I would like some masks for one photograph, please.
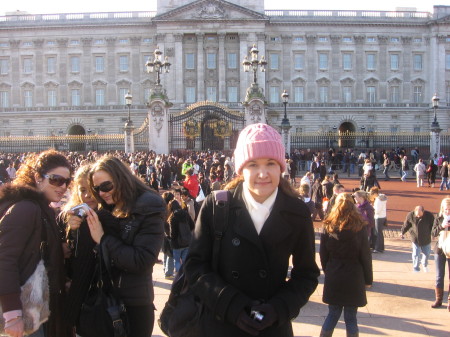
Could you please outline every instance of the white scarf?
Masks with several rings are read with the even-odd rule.
[[[263,203],[260,203],[255,200],[251,194],[247,184],[245,181],[243,184],[243,198],[247,209],[250,215],[256,230],[259,235],[263,227],[265,222],[269,216],[274,204],[278,190],[278,186],[274,191]]]

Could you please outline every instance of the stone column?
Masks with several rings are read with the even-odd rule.
[[[248,33],[239,33],[240,47],[239,60],[238,60],[240,68],[242,63],[242,62],[246,56],[249,57],[248,46],[248,40],[247,42]],[[238,72],[241,74],[240,79],[240,93],[239,97],[245,97],[245,94],[249,85],[249,73],[246,73],[242,71]]]
[[[43,83],[44,65],[44,61],[43,57],[42,48],[44,41],[43,39],[34,39],[33,42],[35,49],[35,58],[34,63],[35,89],[34,106],[47,106],[48,104],[46,93],[45,94]]]
[[[129,38],[131,43],[130,62],[130,72],[132,80],[132,87],[130,88],[132,93],[140,93],[136,95],[137,101],[136,99],[137,103],[144,104],[146,103],[142,94],[141,93],[142,87],[140,82],[144,66],[143,60],[141,56],[140,49],[142,37],[138,36],[133,36]],[[142,96],[142,101],[140,100]]]
[[[307,79],[305,90],[305,102],[311,102],[309,101],[316,102],[318,99],[318,93],[316,89],[316,80],[319,75],[317,70],[318,68],[318,62],[317,58],[318,58],[316,50],[316,45],[317,35],[311,34],[306,36],[307,50],[305,64],[309,66],[306,67],[306,73]],[[315,96],[317,92],[317,97]]]
[[[83,90],[83,95],[86,103],[88,101],[92,102],[91,96],[92,92],[92,85],[86,85],[92,83],[91,77],[93,64],[92,55],[92,38],[82,38],[81,40],[83,47],[83,54],[80,61],[81,65],[80,66],[82,70],[81,74],[82,78],[82,83],[84,83]],[[107,103],[106,99],[104,103]],[[111,99],[111,97],[108,98]]]
[[[406,100],[412,102],[411,89],[411,74],[414,73],[410,70],[412,69],[411,65],[412,59],[411,47],[412,37],[402,37],[403,50],[402,55],[403,56],[401,62],[404,64],[400,67],[403,69],[403,79],[401,97],[402,100]],[[389,96],[386,98],[389,99]]]
[[[266,37],[264,33],[256,33],[257,43],[257,47],[259,51],[259,58],[264,57],[266,61],[267,62],[268,62],[268,57],[265,44],[265,37]],[[263,94],[267,91],[266,82],[266,72],[261,72],[261,68],[258,69],[259,73],[257,75],[257,82],[261,89],[262,88],[264,89]],[[269,65],[267,64],[265,69],[267,69]],[[292,42],[292,38],[291,36],[291,40]],[[288,47],[287,45],[286,48]]]
[[[125,136],[125,153],[127,153],[127,154],[135,152],[134,141],[134,126],[132,122],[131,121],[127,121],[124,128]]]
[[[67,67],[68,63],[68,57],[67,53],[68,39],[63,38],[61,39],[57,39],[57,43],[59,51],[58,59],[59,69],[59,76],[58,74],[60,93],[60,104],[64,103],[64,104],[68,105],[68,100],[67,95],[68,97],[67,77],[68,71]],[[89,91],[89,95],[84,94],[82,101],[84,106],[86,102],[91,102],[90,89]],[[91,87],[91,85],[87,85],[86,87]]]
[[[12,82],[11,91],[11,107],[18,106],[22,106],[20,79],[21,70],[20,67],[20,56],[19,49],[21,41],[19,40],[9,40],[9,44],[11,48],[11,78]]]
[[[205,73],[206,67],[204,53],[204,33],[196,33],[197,43],[197,101],[205,101]]]
[[[441,130],[438,125],[436,128],[431,128],[430,136],[431,134],[430,143],[430,157],[433,158],[435,153],[436,154],[439,156],[440,152],[440,132],[443,131]]]
[[[171,71],[175,74],[175,80],[174,84],[175,88],[175,102],[178,103],[183,102],[184,93],[183,90],[184,87],[183,82],[183,61],[184,57],[183,50],[183,34],[174,34],[175,44],[175,56],[172,62],[172,68],[176,68]],[[177,62],[174,61],[177,60]]]
[[[267,123],[266,106],[264,101],[264,97],[261,92],[261,97],[251,96],[247,93],[249,100],[244,102],[245,114],[245,126],[256,123]],[[251,88],[248,88],[248,91],[251,91]]]
[[[355,74],[355,85],[354,89],[355,97],[352,99],[355,101],[364,101],[364,85],[363,85],[365,70],[364,71],[365,63],[364,43],[367,37],[363,35],[354,35],[355,46],[354,69],[353,73]]]
[[[117,54],[116,56],[115,49],[116,37],[106,37],[107,47],[107,55],[106,74],[108,86],[107,84],[107,90],[105,100],[105,104],[107,105],[114,101],[117,105],[119,101],[117,96],[116,75],[117,72],[116,67],[116,60]]]
[[[149,148],[158,154],[169,153],[169,132],[168,128],[169,116],[169,108],[173,105],[168,100],[165,92],[162,88],[162,86],[156,86],[152,91],[152,96],[153,98],[148,104],[149,136]]]
[[[226,93],[226,71],[227,67],[225,53],[225,41],[226,33],[219,33],[218,36],[219,43],[218,62],[218,89],[218,102],[227,102]]]
[[[343,36],[337,35],[330,35],[331,45],[331,53],[330,57],[331,65],[329,69],[331,85],[330,86],[330,102],[340,102],[340,84],[339,79],[342,72],[343,67],[341,67],[340,62],[342,56],[340,49],[340,43]]]

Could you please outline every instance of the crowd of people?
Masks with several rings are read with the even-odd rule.
[[[381,192],[376,172],[383,169],[385,181],[390,179],[388,168],[397,161],[401,180],[405,180],[410,164],[414,167],[419,188],[427,175],[429,187],[434,187],[437,171],[442,176],[441,189],[448,189],[448,159],[440,156],[425,166],[415,149],[410,162],[402,150],[381,153],[348,151],[336,154],[332,148],[327,154],[297,151],[287,157],[279,133],[266,124],[254,124],[245,128],[239,136],[234,155],[210,151],[181,154],[158,155],[152,151],[129,154],[118,151],[105,154],[90,152],[86,154],[64,153],[48,150],[38,154],[1,154],[0,180],[4,183],[0,190],[0,300],[5,332],[8,336],[56,337],[92,336],[80,319],[85,301],[96,280],[92,277],[101,266],[111,267],[107,287],[114,289],[126,309],[130,337],[149,337],[153,330],[154,316],[152,271],[162,249],[165,278],[172,281],[183,265],[186,277],[205,309],[199,323],[203,336],[292,336],[291,322],[316,288],[320,272],[315,260],[314,220],[323,221],[323,232],[320,239],[320,260],[325,277],[323,300],[328,306],[328,315],[322,327],[321,337],[331,336],[343,310],[348,336],[358,336],[357,308],[367,305],[366,290],[373,283],[372,254],[385,252],[383,230],[386,224],[387,196]],[[414,270],[427,269],[432,237],[450,225],[450,199],[444,199],[437,218],[420,205],[407,216],[401,233],[409,232],[412,241]],[[27,321],[23,296],[25,284],[39,273],[48,274],[47,310],[40,304],[38,323]],[[223,189],[230,191],[230,207],[219,251],[219,268],[213,267],[215,222],[213,192]],[[450,266],[450,261],[436,245],[436,299],[433,308],[442,306],[446,260]],[[355,172],[357,167],[361,177],[360,187],[346,192],[336,171]],[[107,257],[107,262],[98,262],[102,253]],[[307,171],[297,182],[297,172]],[[253,312],[262,313],[261,319],[255,319]]]

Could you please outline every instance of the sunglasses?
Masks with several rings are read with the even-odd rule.
[[[52,174],[47,174],[42,177],[47,178],[48,178],[51,185],[60,187],[64,185],[69,186],[71,183],[72,179],[71,177],[67,178],[64,177],[60,175]]]
[[[98,194],[100,191],[106,193],[106,192],[110,192],[114,187],[113,183],[110,181],[105,181],[103,182],[97,186],[93,186],[93,190]]]

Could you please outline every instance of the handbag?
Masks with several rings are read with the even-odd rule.
[[[81,307],[78,324],[76,329],[78,334],[84,337],[127,337],[127,333],[128,321],[125,306],[118,295],[113,283],[110,262],[108,255],[107,250],[103,250],[100,243],[97,248],[97,264],[90,287],[85,300]],[[103,272],[102,263],[104,263],[106,269],[106,273]]]
[[[183,263],[173,283],[169,297],[162,311],[158,320],[158,324],[161,329],[167,336],[174,337],[197,337],[201,335],[199,322],[204,311],[203,305],[195,294],[195,289],[189,286],[185,274]],[[213,192],[214,199],[213,208],[213,223],[215,235],[213,246],[212,266],[214,271],[217,272],[219,263],[219,257],[220,243],[226,228],[228,220],[229,192],[220,190]]]
[[[41,258],[37,265],[35,270],[33,273],[21,287],[20,299],[22,304],[22,317],[24,325],[24,334],[28,335],[38,330],[40,326],[48,320],[50,315],[49,302],[50,297],[48,276],[45,264],[48,259],[46,248],[47,246],[47,233],[45,228],[48,224],[46,219],[42,217],[41,236],[41,241],[40,250]],[[3,311],[0,305],[0,335],[3,335],[5,331],[5,322],[3,316]]]
[[[448,258],[450,258],[450,235],[448,232],[448,227],[447,227],[439,233],[438,247],[439,247],[446,256]]]
[[[206,198],[202,189],[200,185],[199,187],[199,191],[198,195],[195,200],[200,203],[201,202]]]

